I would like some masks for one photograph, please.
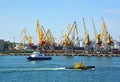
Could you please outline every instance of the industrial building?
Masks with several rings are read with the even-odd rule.
[[[0,51],[4,51],[4,40],[2,39],[0,39]]]

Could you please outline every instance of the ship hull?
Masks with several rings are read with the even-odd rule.
[[[32,61],[33,60],[51,60],[53,58],[49,57],[27,57],[27,59]]]
[[[75,68],[72,66],[70,67],[66,67],[66,69],[79,69],[83,70],[94,69],[96,67],[94,66],[88,66]]]

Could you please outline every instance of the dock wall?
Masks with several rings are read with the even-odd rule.
[[[77,53],[42,53],[46,56],[102,56],[115,57],[120,57],[120,54],[91,54]],[[0,56],[29,56],[33,53],[16,53],[4,54],[0,53]]]

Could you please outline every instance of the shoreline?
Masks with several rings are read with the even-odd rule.
[[[78,53],[80,54],[76,53],[42,53],[46,56],[102,56],[106,57],[104,56],[109,57],[120,57],[120,54],[90,54]],[[6,54],[4,53],[0,53],[0,56],[29,56],[33,53],[10,53]]]

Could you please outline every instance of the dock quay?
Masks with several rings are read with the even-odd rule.
[[[120,54],[91,54],[77,53],[42,53],[46,56],[100,56],[113,57],[120,57]],[[6,54],[0,53],[0,56],[28,56],[32,54],[33,53],[14,53]]]
[[[85,55],[84,50],[73,50],[75,51],[67,50],[56,50],[50,51],[50,50],[46,52],[40,52],[46,56],[106,56],[110,57],[108,56],[113,57],[120,57],[120,50],[119,52],[117,51],[118,52],[114,52],[108,53],[110,52],[99,53],[91,52],[86,54]],[[8,53],[4,52],[0,52],[0,56],[30,56],[33,52],[32,50],[32,52],[18,51],[13,51]]]

